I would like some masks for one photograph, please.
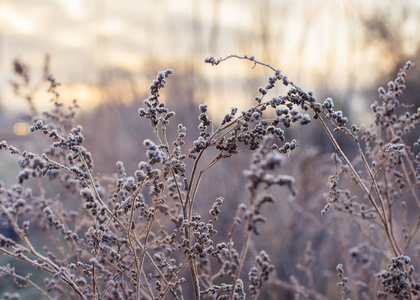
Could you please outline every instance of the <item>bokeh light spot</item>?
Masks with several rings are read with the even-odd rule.
[[[29,124],[28,124],[24,122],[18,122],[14,124],[13,129],[14,134],[16,134],[18,136],[25,136],[29,134]]]

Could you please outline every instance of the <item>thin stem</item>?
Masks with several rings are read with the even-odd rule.
[[[18,227],[17,223],[13,222],[13,217],[11,216],[9,211],[4,205],[0,204],[0,209],[3,215],[7,218],[9,222],[12,226],[16,234],[20,237],[27,247],[29,252],[36,256],[40,260],[45,262],[52,268],[51,273],[54,274],[60,270],[60,267],[54,263],[51,259],[42,255],[35,250],[27,237],[22,230]],[[82,299],[86,299],[86,298],[72,279],[68,276],[65,271],[60,276],[63,280],[71,286]],[[23,255],[18,253],[17,258],[22,259]]]
[[[52,298],[41,288],[27,277],[24,277],[17,274],[11,270],[9,270],[1,266],[0,265],[0,269],[1,271],[6,273],[30,285],[39,291],[42,295],[48,299],[53,300],[53,298]]]
[[[392,228],[392,223],[390,217],[387,215],[390,214],[391,209],[387,210],[390,211],[387,213],[382,195],[374,175],[368,163],[358,140],[356,138],[356,143],[358,148],[359,154],[371,179],[378,199],[381,207],[384,219],[383,220],[385,227],[386,232],[389,240],[393,249],[395,255],[397,256],[401,254],[401,252],[399,248],[397,243],[396,243]]]
[[[179,270],[173,277],[172,279],[165,290],[162,294],[163,295],[160,295],[159,299],[164,299],[164,298],[168,292],[171,285],[180,274],[189,264],[192,260],[193,260],[194,256],[191,256],[189,259]]]
[[[230,299],[233,299],[233,297],[235,290],[235,286],[238,279],[244,263],[247,254],[250,241],[252,234],[252,232],[245,225],[245,237],[243,245],[241,251],[241,253],[239,261],[234,277],[232,281],[232,287],[230,295]]]
[[[380,217],[384,226],[387,236],[392,248],[395,255],[399,255],[399,251],[391,232],[390,232],[388,219],[380,193],[378,186],[374,184],[375,190],[380,200],[381,210],[373,198],[369,190],[363,182],[359,175],[341,148],[322,118],[318,113],[317,115],[318,119],[321,123],[325,131],[329,137],[335,148],[351,171],[358,184],[362,189],[367,196],[370,202],[374,207],[376,211]],[[367,162],[360,147],[360,143],[357,143],[359,152],[364,163],[368,167]],[[370,169],[371,168],[367,168],[368,172],[372,179],[373,183],[376,182]]]

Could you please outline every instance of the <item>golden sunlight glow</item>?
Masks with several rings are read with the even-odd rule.
[[[107,55],[113,66],[114,66],[121,69],[133,72],[137,72],[139,71],[139,67],[142,61],[142,59],[138,54],[127,51],[120,50],[115,50]]]
[[[65,84],[59,87],[58,92],[60,95],[58,101],[66,106],[71,106],[74,100],[76,100],[78,105],[84,110],[90,110],[95,108],[99,105],[108,101],[112,101],[116,103],[127,105],[131,104],[136,95],[141,95],[147,88],[149,82],[140,84],[127,79],[117,79],[112,81],[111,81],[105,86],[92,85],[79,83],[73,83]],[[33,95],[34,104],[39,111],[50,110],[52,103],[52,95],[47,92],[47,87],[43,85]],[[14,107],[8,108],[13,111]]]
[[[85,17],[86,13],[86,7],[85,9],[83,2],[82,4],[82,0],[74,0],[70,1],[64,0],[55,0],[58,2],[66,8],[68,14],[74,19],[81,19]]]
[[[75,84],[69,84],[65,85],[60,89],[61,101],[66,104],[70,104],[75,98],[77,101],[77,103],[85,109],[91,109],[95,107],[100,104],[101,100],[101,92],[100,88],[94,86],[90,86],[85,84],[73,83]]]
[[[62,101],[70,104],[75,97],[83,108],[92,109],[103,101],[111,100],[126,104],[139,95],[146,94],[154,72],[164,68],[172,68],[178,74],[193,72],[215,90],[204,101],[226,102],[224,95],[233,101],[240,96],[232,96],[230,91],[238,88],[239,80],[246,83],[239,87],[244,98],[253,79],[260,76],[262,80],[254,84],[264,84],[264,78],[270,74],[269,70],[260,66],[253,67],[252,63],[234,60],[221,64],[216,68],[204,63],[204,58],[211,56],[218,58],[231,54],[248,55],[279,69],[291,79],[306,89],[312,88],[321,90],[333,87],[336,92],[345,92],[349,87],[362,90],[377,81],[378,77],[391,69],[399,56],[388,50],[387,43],[374,40],[370,34],[375,33],[384,14],[377,16],[376,10],[391,3],[380,5],[361,0],[349,1],[328,0],[316,1],[297,0],[293,1],[264,0],[258,1],[201,1],[191,0],[163,1],[128,0],[122,6],[121,1],[113,0],[102,1],[66,0],[38,1],[36,6],[22,5],[26,1],[0,0],[0,67],[0,79],[13,77],[9,63],[19,56],[31,67],[31,76],[36,79],[36,72],[42,70],[42,57],[47,53],[52,56],[50,70],[63,85],[60,89]],[[413,13],[405,21],[403,30],[395,30],[395,50],[402,52],[401,57],[415,55],[418,48],[418,17]],[[36,106],[48,107],[50,96],[40,93],[36,98]],[[10,87],[3,88],[0,82],[0,98],[6,99],[13,93]],[[367,28],[364,19],[379,22],[375,28]],[[15,105],[3,104],[12,110],[20,110]],[[407,0],[418,6],[419,0]],[[225,104],[214,104],[217,108]],[[200,92],[207,92],[199,86]]]
[[[13,28],[19,32],[24,33],[29,33],[33,31],[34,31],[35,27],[33,23],[23,15],[21,14],[20,14],[11,7],[7,5],[4,5],[0,11],[0,26],[4,28],[12,27]]]

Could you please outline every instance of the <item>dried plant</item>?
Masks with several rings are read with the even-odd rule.
[[[367,299],[392,295],[401,299],[418,299],[420,285],[410,257],[415,257],[413,243],[419,242],[420,202],[418,195],[420,176],[419,140],[410,144],[409,139],[420,119],[420,109],[412,113],[399,99],[405,87],[405,76],[414,64],[408,61],[388,87],[379,89],[379,102],[373,103],[374,123],[371,127],[351,125],[342,111],[335,110],[332,98],[319,102],[311,91],[306,92],[276,69],[251,57],[232,55],[222,59],[207,58],[204,62],[217,65],[231,58],[246,60],[274,71],[266,86],[261,88],[253,106],[239,113],[237,108],[232,108],[218,125],[210,116],[207,104],[200,104],[198,111],[198,134],[191,143],[187,143],[187,128],[182,124],[173,124],[175,113],[160,99],[160,94],[173,70],[160,71],[149,89],[150,95],[138,111],[138,116],[148,121],[154,135],[143,141],[146,159],[139,162],[135,172],[128,174],[122,161],[116,161],[116,173],[103,175],[95,174],[93,154],[87,148],[82,126],[75,123],[76,102],[68,108],[60,103],[59,84],[52,76],[48,76],[54,107],[53,111],[34,118],[30,130],[50,140],[50,147],[40,154],[20,150],[4,141],[0,143],[1,148],[21,157],[17,184],[8,187],[0,183],[0,208],[3,224],[12,228],[13,235],[0,234],[0,251],[11,259],[0,267],[0,276],[12,276],[19,287],[34,287],[44,298],[121,299],[255,299],[269,296],[279,298],[270,289],[275,286],[292,293],[296,299],[328,299],[328,290],[318,291],[315,270],[317,258],[310,240],[302,250],[303,259],[295,268],[305,275],[301,278],[291,272],[289,283],[277,276],[270,249],[259,249],[254,243],[267,221],[265,211],[281,202],[290,202],[290,211],[302,215],[309,214],[296,200],[300,192],[294,176],[280,173],[291,152],[299,146],[295,139],[287,140],[290,126],[321,126],[335,148],[331,164],[324,166],[335,173],[328,178],[329,186],[324,209],[312,220],[321,224],[330,213],[341,219],[351,218],[364,234],[365,242],[341,254],[344,262],[337,265],[338,280],[336,294],[343,298]],[[229,199],[224,195],[209,200],[200,190],[200,182],[221,162],[238,157],[252,151],[251,164],[241,172],[247,182],[247,199],[232,199],[239,203],[236,211],[222,214]],[[45,278],[43,283],[36,282],[30,273],[20,274],[13,265],[19,261],[42,271]],[[349,137],[357,150],[357,160],[351,160],[337,137],[338,133]],[[290,89],[285,95],[269,98],[270,91],[279,82]],[[216,229],[222,218],[231,225],[225,236]],[[27,68],[19,62],[18,73],[28,79]],[[177,134],[172,141],[168,132],[176,128]],[[208,214],[199,213],[198,207],[206,207]],[[391,261],[387,271],[376,273]],[[38,236],[43,236],[43,245],[37,242]],[[112,147],[112,141],[107,141],[105,147]],[[18,297],[9,293],[3,297]],[[338,227],[345,226],[344,222],[338,222]],[[381,258],[372,257],[376,252]]]

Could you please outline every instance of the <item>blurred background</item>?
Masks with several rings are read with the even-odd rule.
[[[0,101],[3,110],[23,113],[27,107],[15,103],[9,82],[13,77],[12,61],[17,58],[29,65],[34,79],[38,79],[42,73],[45,55],[50,55],[50,71],[64,84],[62,99],[77,98],[83,109],[91,109],[108,101],[129,105],[145,92],[152,75],[161,69],[172,68],[180,75],[191,76],[192,94],[183,96],[199,102],[206,101],[214,106],[235,105],[247,98],[240,94],[249,84],[249,80],[254,77],[265,79],[261,75],[266,71],[259,67],[252,70],[249,64],[236,61],[214,68],[203,63],[205,57],[212,56],[219,58],[230,54],[251,55],[279,69],[304,88],[313,90],[319,95],[333,94],[339,100],[357,103],[352,109],[357,110],[361,100],[360,94],[379,84],[407,59],[416,60],[419,54],[420,2],[415,0],[382,1],[343,0],[285,1],[256,0],[252,1],[218,0],[139,1],[95,0],[90,1],[74,0],[0,0]],[[44,97],[35,97],[36,107],[41,106],[47,101]]]
[[[203,63],[205,58],[211,56],[218,58],[232,54],[253,55],[259,60],[279,69],[292,80],[306,90],[313,90],[320,101],[329,96],[349,115],[355,116],[353,121],[369,123],[369,105],[376,97],[376,88],[394,77],[398,69],[408,59],[415,61],[420,52],[420,2],[415,0],[390,1],[332,0],[297,1],[263,0],[248,1],[222,0],[133,1],[101,0],[84,1],[50,0],[0,0],[0,138],[11,140],[28,133],[28,118],[49,108],[50,97],[45,92],[48,87],[43,74],[46,60],[49,66],[48,71],[62,84],[60,100],[67,103],[76,98],[84,114],[114,105],[112,116],[118,122],[126,120],[118,117],[118,111],[137,106],[147,95],[149,84],[158,71],[171,68],[175,71],[172,90],[165,100],[170,104],[208,103],[215,119],[219,119],[233,107],[245,108],[251,103],[259,86],[265,85],[270,70],[242,61],[230,61],[215,67]],[[25,64],[30,82],[21,94],[30,95],[31,102],[17,98],[14,92],[14,84],[18,83],[13,64],[15,60]],[[418,77],[418,72],[408,78],[415,82]],[[286,90],[279,87],[276,92],[282,93]],[[413,90],[419,87],[407,85]]]
[[[231,54],[250,55],[278,69],[305,90],[313,90],[319,101],[330,96],[353,122],[370,124],[369,106],[376,98],[377,88],[395,77],[396,72],[408,58],[415,62],[420,53],[420,2],[415,0],[390,1],[332,0],[297,1],[263,0],[246,1],[224,0],[131,1],[103,0],[82,1],[52,0],[0,0],[0,137],[9,141],[24,141],[21,137],[27,134],[31,117],[51,108],[45,77],[51,74],[62,84],[60,100],[68,104],[76,98],[83,114],[100,114],[105,118],[94,118],[97,122],[108,120],[97,126],[114,132],[118,136],[129,136],[133,134],[127,122],[129,115],[134,118],[140,102],[147,97],[148,87],[158,71],[172,68],[175,72],[168,87],[163,91],[166,102],[173,107],[180,105],[190,106],[206,102],[215,120],[219,119],[233,107],[247,108],[257,94],[258,87],[264,85],[271,74],[268,69],[244,61],[232,60],[215,67],[204,63],[206,56],[223,57]],[[30,81],[18,91],[14,87],[23,81],[15,76],[15,60],[26,65],[26,71]],[[324,144],[322,133],[300,133],[312,144]],[[419,85],[407,84],[409,90],[406,95],[419,95]],[[419,72],[415,71],[408,78],[409,82],[418,82]],[[284,93],[285,89],[279,86],[273,95]],[[419,103],[419,96],[410,97],[409,101]],[[93,123],[89,125],[88,131],[95,132]],[[31,101],[24,100],[29,96]]]
[[[260,86],[265,86],[271,71],[246,61],[231,60],[214,67],[203,62],[207,56],[224,57],[232,54],[249,55],[278,69],[305,90],[312,90],[319,101],[332,96],[338,108],[343,110],[353,123],[371,123],[370,104],[377,99],[377,88],[394,79],[397,71],[408,59],[420,64],[420,0],[380,1],[346,0],[251,0],[158,0],[90,0],[0,0],[0,139],[20,148],[40,153],[49,143],[47,138],[27,136],[32,118],[52,108],[46,75],[51,74],[61,83],[60,100],[69,104],[76,98],[80,107],[78,122],[83,125],[87,148],[93,153],[96,173],[107,174],[116,171],[115,161],[125,161],[128,174],[134,172],[140,159],[144,159],[142,140],[153,136],[146,124],[138,118],[137,110],[148,95],[148,88],[158,72],[169,68],[175,70],[161,96],[170,108],[178,113],[174,123],[181,122],[188,128],[190,143],[197,137],[198,104],[207,103],[214,120],[220,120],[235,105],[241,110],[252,104]],[[290,161],[289,173],[296,176],[300,192],[295,208],[298,219],[289,214],[290,206],[286,201],[272,212],[274,220],[261,237],[261,242],[276,250],[277,256],[272,257],[281,279],[288,281],[291,275],[299,277],[298,261],[303,259],[306,246],[319,253],[314,288],[326,295],[339,295],[334,272],[337,262],[345,260],[326,240],[336,239],[335,244],[345,250],[360,245],[351,226],[340,229],[334,225],[343,222],[332,215],[322,222],[314,221],[325,203],[326,182],[331,170],[325,170],[326,158],[319,158],[325,149],[332,150],[327,139],[317,126],[292,129],[289,137],[299,138],[300,144],[314,146]],[[249,155],[242,160],[229,160],[213,174],[228,168],[239,173],[237,177],[209,175],[202,183],[202,194],[214,199],[221,194],[231,200],[226,207],[235,211],[239,199],[246,196],[244,181],[239,172],[249,165]],[[0,155],[0,180],[13,184],[18,171],[17,158],[2,151]],[[405,102],[420,105],[420,73],[417,65],[407,78],[407,90],[404,96]],[[16,66],[25,64],[28,80],[16,75]],[[272,96],[284,93],[286,88],[278,86]],[[318,179],[310,171],[318,170]],[[218,180],[217,192],[212,186]]]

